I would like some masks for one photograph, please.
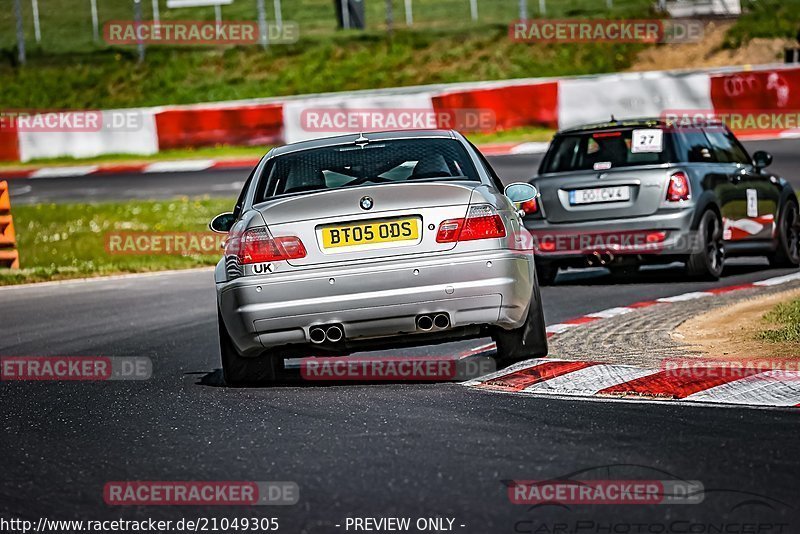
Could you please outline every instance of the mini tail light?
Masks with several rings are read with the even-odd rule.
[[[671,175],[668,188],[666,200],[669,202],[685,201],[690,199],[690,189],[688,177],[684,172],[680,171]]]
[[[538,202],[538,197],[531,200],[526,202],[525,202],[520,205],[520,209],[527,215],[531,215],[537,213],[539,209]]]
[[[502,238],[506,236],[505,226],[501,218],[493,207],[488,205],[479,205],[470,207],[466,218],[445,220],[440,224],[437,235],[437,242],[444,243],[485,239]]]
[[[233,236],[226,241],[225,252],[227,256],[237,256],[240,264],[250,264],[304,258],[306,254],[306,250],[301,240],[296,236],[273,237],[267,227],[258,227],[246,231],[239,236]]]

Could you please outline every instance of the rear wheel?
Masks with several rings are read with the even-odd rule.
[[[776,251],[768,256],[771,267],[795,267],[800,265],[800,217],[798,214],[798,205],[793,201],[787,201],[782,211],[778,228],[777,245]]]
[[[541,301],[537,274],[534,280],[534,286],[531,301],[525,322],[521,327],[509,331],[498,328],[494,333],[493,338],[497,346],[497,364],[499,369],[527,359],[546,356],[548,352],[548,347],[545,322]]]
[[[535,262],[537,277],[540,285],[545,286],[549,286],[554,284],[558,273],[558,266],[548,262],[538,260]]]
[[[236,349],[218,310],[218,320],[221,362],[224,380],[227,386],[237,387],[267,383],[275,380],[275,371],[276,363],[275,358],[268,355],[263,355],[251,358],[242,357]]]
[[[698,250],[690,255],[686,263],[686,271],[689,276],[693,277],[717,280],[721,276],[724,265],[724,253],[722,225],[718,216],[713,210],[708,210],[703,214],[698,227],[699,242],[697,246]]]

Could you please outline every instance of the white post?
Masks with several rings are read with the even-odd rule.
[[[608,9],[613,9],[613,0],[607,0],[606,4]]]
[[[349,2],[348,0],[341,0],[340,4],[342,12],[342,19],[343,29],[348,30],[350,29]]]
[[[159,5],[158,0],[152,0],[152,4],[153,20],[156,25],[160,22],[160,16]]]
[[[32,10],[34,26],[35,39],[37,43],[41,43],[40,21],[39,17],[38,0],[32,0]]]
[[[405,12],[406,22],[407,26],[413,26],[413,9],[412,0],[405,0]]]
[[[214,7],[215,11],[215,15],[216,25],[220,27],[222,19],[221,9],[221,5],[217,4],[216,3]]]
[[[92,23],[93,33],[93,38],[95,42],[99,42],[99,25],[98,21],[97,0],[90,0],[91,12]]]
[[[275,20],[276,26],[279,33],[282,33],[282,9],[281,0],[274,0],[274,4]]]
[[[266,19],[266,13],[265,9],[264,0],[257,0],[257,4],[258,22],[260,34],[260,39],[262,47],[266,49],[268,45],[268,31]]]
[[[520,20],[528,20],[527,0],[519,0],[519,16]]]
[[[478,5],[477,0],[470,0],[470,4],[471,14],[472,21],[477,22],[478,20]]]
[[[26,54],[23,23],[22,16],[22,12],[20,0],[14,0],[14,10],[16,21],[16,29],[18,53],[18,57],[19,63],[24,65],[26,62]]]
[[[540,15],[543,16],[546,14],[546,1],[544,0],[539,0],[539,7]]]

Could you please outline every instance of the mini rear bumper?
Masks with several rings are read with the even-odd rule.
[[[688,208],[641,217],[557,224],[541,219],[528,219],[524,221],[525,226],[531,233],[533,241],[532,245],[538,257],[545,261],[575,260],[597,253],[618,256],[641,256],[656,262],[661,256],[667,262],[678,256],[685,256],[697,250],[701,245],[698,234],[692,227],[694,216],[694,209]]]
[[[496,325],[508,329],[520,326],[524,321],[532,293],[534,277],[533,258],[529,253],[510,251],[450,254],[423,260],[396,260],[367,264],[280,271],[264,276],[248,276],[217,284],[218,301],[223,320],[237,348],[244,355],[260,353],[266,348],[311,342],[309,330],[313,325],[342,324],[346,340],[355,340],[417,333],[417,315],[441,312],[449,314],[452,329],[472,325]]]

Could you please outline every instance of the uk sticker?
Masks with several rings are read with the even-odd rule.
[[[631,151],[633,153],[659,153],[663,151],[663,131],[660,129],[642,129],[640,130],[633,130],[632,134]]]
[[[758,217],[758,197],[756,189],[746,189],[747,201],[747,216],[752,218]]]
[[[252,268],[254,274],[262,274],[273,273],[275,270],[275,266],[271,263],[261,263],[259,264],[254,264]]]

